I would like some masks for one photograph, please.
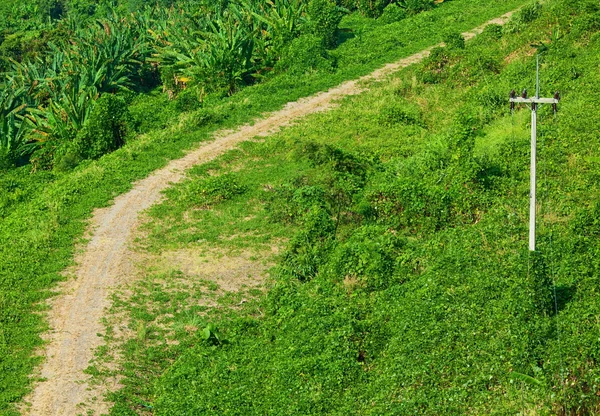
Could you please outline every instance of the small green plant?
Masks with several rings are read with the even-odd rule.
[[[201,332],[202,339],[207,343],[213,346],[219,346],[228,343],[228,341],[222,337],[218,330],[216,326],[212,324],[208,324]]]
[[[418,75],[420,81],[427,84],[434,84],[442,82],[447,75],[447,69],[451,62],[452,56],[447,48],[435,47],[427,58],[423,61],[422,68]]]
[[[523,7],[516,13],[512,17],[505,25],[503,29],[504,33],[512,34],[516,33],[520,31],[529,23],[537,19],[540,14],[542,9],[542,5],[537,0],[532,2],[531,2]]]

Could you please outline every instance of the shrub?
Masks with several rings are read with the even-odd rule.
[[[332,256],[331,267],[338,278],[345,278],[356,279],[368,290],[380,290],[388,286],[394,273],[398,249],[402,247],[403,241],[384,227],[378,226],[364,226],[359,228],[342,244],[336,248]]]
[[[292,74],[301,74],[310,71],[320,70],[331,71],[333,67],[333,62],[328,54],[321,38],[313,34],[305,34],[293,40],[276,66],[278,70],[284,70],[288,71]]]
[[[193,86],[183,90],[177,95],[177,97],[175,101],[177,110],[183,111],[190,111],[199,109],[202,105],[203,95],[203,89],[196,87],[198,86]]]
[[[393,103],[388,105],[381,110],[379,117],[382,124],[389,127],[400,124],[422,126],[423,124],[421,116],[417,111],[404,108],[401,104]]]
[[[327,196],[325,191],[322,187],[309,185],[297,186],[301,184],[286,184],[276,190],[273,197],[268,203],[267,208],[272,220],[290,223],[297,223],[314,207],[327,208]]]
[[[145,133],[151,130],[164,128],[171,122],[177,119],[179,103],[175,100],[169,100],[167,94],[161,94],[157,92],[149,94],[141,94],[133,98],[129,107],[129,111],[131,115],[135,129],[139,133]],[[155,110],[160,108],[160,112]]]
[[[404,5],[408,13],[412,14],[416,14],[433,8],[435,4],[435,0],[404,0]]]
[[[128,111],[125,101],[120,97],[110,94],[105,94],[99,98],[83,128],[78,134],[74,142],[74,150],[84,158],[96,159],[106,153],[116,150],[124,144],[131,129],[131,117]]]
[[[536,1],[527,5],[526,5],[517,12],[512,17],[506,24],[504,27],[504,33],[512,34],[520,31],[529,23],[535,20],[540,16],[542,7],[538,1]]]
[[[517,14],[520,21],[524,24],[529,23],[537,19],[540,16],[542,5],[537,1],[524,6]]]
[[[489,38],[494,40],[498,40],[502,38],[503,31],[503,27],[501,25],[497,24],[490,24],[485,27],[483,33],[482,31],[482,36],[485,38]]]
[[[228,114],[227,110],[220,107],[209,107],[205,108],[202,108],[193,113],[194,119],[194,123],[197,127],[201,127],[222,122],[228,118]]]
[[[465,40],[461,33],[459,32],[450,32],[445,34],[443,40],[447,47],[451,49],[464,49],[465,47]]]
[[[318,206],[314,206],[304,215],[303,219],[302,230],[294,236],[287,251],[284,256],[282,264],[282,270],[286,275],[291,276],[303,282],[311,280],[318,272],[321,265],[325,264],[329,252],[334,244],[332,238],[335,231],[335,224],[327,210]]]
[[[323,166],[328,165],[331,169],[334,172],[352,175],[364,179],[367,171],[368,165],[365,161],[353,154],[327,144],[323,144],[312,142],[307,142],[301,146],[301,152],[298,156],[307,158],[313,166]]]
[[[350,12],[354,11],[358,9],[358,0],[336,0],[336,4],[340,7],[344,8]]]
[[[423,62],[421,71],[418,72],[417,76],[419,80],[424,83],[431,84],[440,83],[446,76],[446,68],[450,63],[450,59],[451,57],[447,48],[435,47],[437,48],[432,49],[431,53]]]
[[[400,21],[407,17],[407,13],[406,10],[400,7],[396,3],[391,3],[385,7],[381,16],[379,19],[382,23],[389,24]]]
[[[14,166],[14,158],[12,153],[10,150],[3,148],[0,147],[0,172],[6,171]]]
[[[386,7],[390,4],[390,0],[359,0],[358,7],[362,14],[368,17],[378,17],[382,15]]]
[[[66,152],[63,154],[59,151],[54,157],[54,170],[58,172],[67,172],[73,169],[82,161],[82,157],[77,152],[70,148],[66,148]]]
[[[308,6],[308,17],[310,22],[311,32],[322,39],[326,48],[332,48],[336,46],[337,42],[337,33],[339,24],[343,16],[343,9],[337,6],[335,2],[331,0],[311,0]]]

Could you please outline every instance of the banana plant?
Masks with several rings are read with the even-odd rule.
[[[73,87],[65,90],[59,100],[51,100],[46,106],[30,109],[27,118],[31,124],[32,141],[31,145],[36,148],[36,143],[40,145],[49,140],[59,140],[65,142],[73,139],[78,131],[82,129],[92,110],[93,110],[94,102],[98,99],[99,93],[92,89],[81,88],[83,83],[75,83]]]
[[[258,34],[251,15],[241,7],[230,4],[227,10],[211,20],[202,19],[186,25],[185,17],[171,28],[154,34],[159,44],[154,59],[160,66],[169,68],[181,79],[200,84],[208,90],[225,88],[232,94],[240,85],[258,66],[259,60],[255,54],[255,44]]]
[[[0,149],[17,154],[22,153],[25,142],[25,136],[27,129],[22,121],[22,117],[19,114],[19,108],[7,113],[0,112]]]
[[[248,27],[241,24],[242,13],[238,10],[233,10],[236,12],[229,15],[226,20],[219,19],[210,23],[210,31],[208,35],[207,49],[204,54],[206,77],[216,76],[213,82],[217,85],[226,86],[230,93],[234,92],[247,76],[251,74],[256,68],[254,57],[254,50],[255,34],[250,31]]]
[[[262,47],[257,50],[257,53],[262,54],[262,59],[266,65],[272,66],[276,60],[280,58],[284,48],[296,37],[298,36],[303,26],[306,22],[305,10],[306,8],[305,3],[300,0],[268,0],[257,9],[251,12],[253,17],[264,26],[260,28],[259,32],[262,43]],[[252,6],[248,2],[244,2],[244,7],[248,10],[252,10]]]
[[[27,107],[27,103],[24,103],[27,93],[27,89],[23,87],[19,87],[14,84],[7,83],[2,89],[0,93],[0,149],[13,153],[18,153],[25,141],[26,128],[22,120]]]
[[[94,26],[84,29],[77,30],[74,38],[69,44],[61,45],[67,57],[66,65],[70,71],[77,71],[80,76],[80,82],[96,89],[101,92],[114,92],[128,89],[132,86],[131,77],[149,54],[144,39],[137,34],[137,30],[127,20],[117,21],[97,21]]]

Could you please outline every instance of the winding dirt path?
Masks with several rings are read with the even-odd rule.
[[[39,382],[25,402],[31,404],[22,408],[24,414],[39,416],[74,416],[82,413],[99,415],[108,412],[111,406],[102,399],[105,392],[119,386],[90,386],[89,379],[83,372],[88,366],[96,348],[103,344],[102,337],[97,335],[105,330],[101,322],[106,307],[110,306],[110,295],[115,287],[133,275],[131,257],[128,246],[137,227],[139,214],[159,201],[162,197],[161,191],[184,178],[186,169],[211,160],[231,149],[241,142],[257,136],[267,136],[311,113],[328,110],[336,99],[362,92],[361,82],[381,80],[387,75],[420,61],[429,55],[432,47],[386,66],[362,78],[344,83],[326,92],[288,104],[282,110],[272,113],[250,125],[246,125],[234,132],[222,132],[215,135],[214,141],[203,144],[180,159],[172,161],[165,167],[136,183],[131,191],[116,198],[112,207],[96,210],[91,221],[91,239],[84,252],[77,256],[75,276],[61,287],[61,295],[51,300],[51,310],[47,316],[52,330],[44,337],[49,341],[44,355],[45,360],[40,369],[40,375],[45,381]],[[490,23],[503,24],[510,18],[512,11],[462,35],[469,39],[482,32],[483,28]],[[80,403],[87,403],[84,409]]]

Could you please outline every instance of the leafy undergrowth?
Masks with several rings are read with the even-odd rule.
[[[272,274],[268,292],[245,306],[197,313],[192,303],[180,302],[170,326],[177,328],[199,315],[205,331],[179,331],[178,341],[183,347],[132,340],[124,351],[125,364],[137,370],[127,374],[112,414],[198,415],[447,414],[595,414],[600,411],[598,297],[600,215],[598,165],[600,148],[599,113],[589,111],[599,99],[600,8],[594,0],[558,0],[541,7],[531,6],[516,16],[504,30],[493,25],[463,49],[460,41],[437,51],[423,64],[406,70],[361,96],[345,99],[339,109],[317,115],[262,142],[250,142],[214,162],[191,170],[188,180],[167,191],[167,200],[152,210],[145,247],[154,253],[193,247],[245,250],[287,241]],[[512,116],[508,111],[508,91],[535,87],[535,53],[542,50],[542,96],[550,96],[559,89],[564,97],[556,117],[547,107],[540,110],[538,252],[530,256],[527,250],[529,139],[529,110],[521,107]],[[141,313],[151,303],[136,303],[131,316]],[[160,331],[143,335],[161,338]]]

